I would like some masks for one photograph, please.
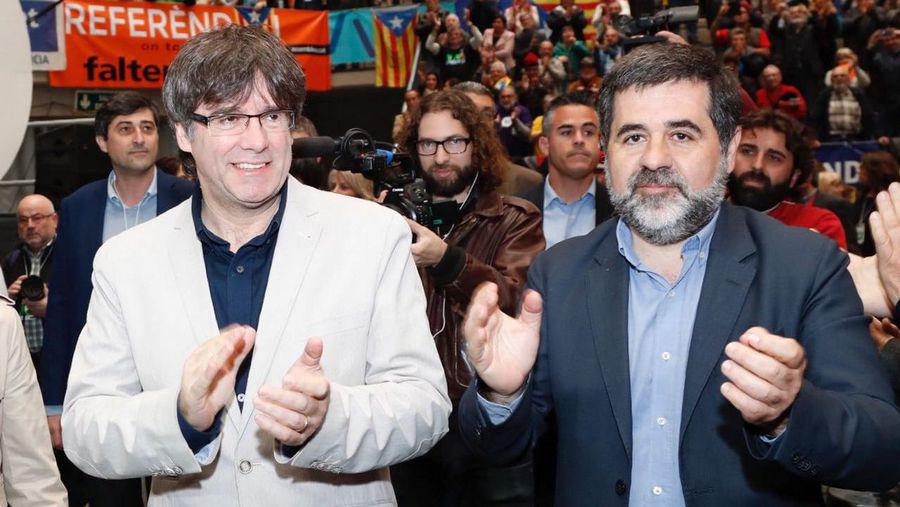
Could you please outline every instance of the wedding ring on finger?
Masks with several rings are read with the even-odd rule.
[[[302,433],[308,428],[309,424],[309,418],[307,415],[303,414],[304,418],[304,423],[302,427],[298,431],[298,433]]]

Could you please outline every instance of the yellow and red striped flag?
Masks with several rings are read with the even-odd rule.
[[[412,66],[414,61],[417,42],[414,30],[417,6],[373,10],[376,71],[376,86],[383,87],[405,87],[409,79]]]

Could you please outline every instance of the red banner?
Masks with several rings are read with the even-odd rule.
[[[64,23],[67,64],[66,70],[49,72],[50,85],[56,87],[123,88],[160,88],[169,65],[184,42],[198,34],[228,24],[259,24],[282,39],[295,55],[306,74],[309,91],[324,91],[331,88],[328,16],[327,11],[315,11],[266,8],[259,12],[227,7],[197,6],[187,7],[181,4],[66,0]]]

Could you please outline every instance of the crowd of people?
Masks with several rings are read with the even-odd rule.
[[[900,81],[900,21],[895,3],[870,0],[835,2],[827,0],[752,3],[745,0],[716,3],[708,16],[709,39],[701,43],[695,22],[685,23],[688,42],[712,48],[721,62],[736,73],[745,95],[745,109],[774,108],[781,110],[810,125],[818,142],[876,140],[883,145],[899,135],[900,100],[896,91]],[[478,81],[494,91],[498,99],[505,88],[509,103],[527,110],[528,117],[511,104],[498,109],[495,122],[514,161],[538,168],[543,158],[536,143],[540,128],[529,129],[529,122],[542,115],[546,98],[574,91],[587,91],[597,98],[604,76],[624,53],[627,39],[620,14],[631,14],[627,0],[600,1],[590,22],[574,0],[562,0],[541,23],[534,5],[519,1],[503,11],[492,1],[474,2],[465,12],[463,24],[457,15],[443,10],[437,0],[428,0],[426,13],[418,19],[416,31],[426,50],[419,64],[418,92],[421,96],[466,80]]]
[[[133,506],[154,505],[395,505],[813,505],[823,503],[822,485],[869,491],[886,490],[900,482],[900,328],[900,170],[892,143],[897,94],[878,88],[896,82],[900,31],[882,6],[791,3],[787,5],[724,4],[709,24],[712,47],[704,47],[693,30],[626,51],[613,19],[630,8],[625,0],[601,3],[591,21],[572,0],[561,0],[542,27],[536,6],[520,0],[501,12],[492,1],[473,1],[461,19],[430,0],[416,28],[425,52],[421,89],[408,90],[392,128],[397,148],[409,156],[422,186],[408,189],[427,212],[405,217],[383,204],[389,192],[358,173],[330,170],[330,160],[291,158],[294,139],[318,135],[313,121],[302,116],[306,78],[288,49],[266,31],[234,25],[189,40],[170,67],[163,90],[164,110],[175,133],[179,156],[159,158],[160,108],[140,93],[122,92],[104,104],[95,117],[96,142],[112,165],[108,178],[82,187],[58,204],[38,194],[22,197],[16,211],[20,244],[0,262],[12,308],[0,312],[0,431],[4,491],[12,505]],[[816,146],[834,140],[872,139],[880,148],[862,156],[858,186],[848,185],[815,161]]]

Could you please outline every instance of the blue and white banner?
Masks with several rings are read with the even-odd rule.
[[[60,3],[54,6],[55,0],[20,0],[20,2],[27,25],[31,47],[32,59],[32,69],[36,71],[65,70],[66,66],[65,40],[63,30],[63,5]],[[51,6],[54,8],[43,12]]]
[[[876,141],[864,141],[862,142],[822,143],[816,152],[816,159],[823,164],[825,168],[840,175],[843,182],[854,186],[859,180],[859,168],[863,153],[879,150],[880,148]]]

